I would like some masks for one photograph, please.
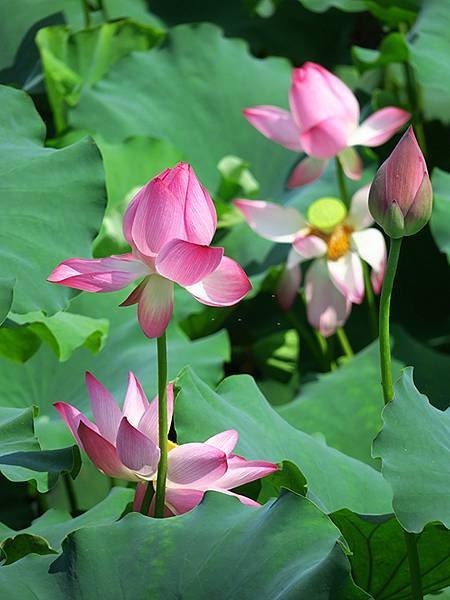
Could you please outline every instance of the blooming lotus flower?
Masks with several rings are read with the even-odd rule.
[[[201,303],[212,306],[230,306],[240,301],[251,289],[251,285],[245,273],[237,263],[224,255],[223,248],[209,246],[216,230],[217,217],[214,205],[208,193],[198,180],[191,166],[185,163],[181,163],[173,168],[167,169],[144,186],[136,195],[128,207],[123,220],[124,235],[132,249],[131,253],[92,260],[73,258],[63,262],[48,276],[48,281],[90,292],[106,292],[122,289],[137,279],[144,278],[122,304],[122,306],[138,303],[138,319],[145,334],[150,338],[162,336],[170,320],[173,310],[173,282],[180,284]]]
[[[158,423],[158,401],[157,396],[150,404],[136,376],[130,373],[124,405],[122,410],[107,389],[91,374],[87,372],[86,381],[95,424],[76,408],[64,402],[55,402],[55,407],[62,416],[78,444],[88,455],[97,468],[108,476],[138,482],[153,482],[155,489],[160,452],[158,445],[159,432]],[[236,496],[245,504],[257,504],[252,500],[229,491],[230,489],[265,476],[277,470],[277,465],[264,461],[249,461],[232,453],[238,439],[238,433],[232,429],[211,437],[204,443],[188,443],[179,446],[169,441],[166,505],[171,514],[179,514],[189,510],[199,503],[206,490],[214,490]],[[168,431],[172,419],[174,402],[173,385],[169,383],[167,387]],[[137,487],[136,502],[140,506],[145,485]]]
[[[390,237],[397,238],[415,234],[424,227],[431,217],[433,194],[425,160],[415,137],[413,129],[409,127],[387,160],[381,165],[371,185],[369,196],[369,209],[374,219]]]
[[[349,212],[341,201],[336,198],[323,198],[316,201],[308,208],[307,219],[296,209],[262,201],[238,200],[234,203],[241,211],[249,224],[258,234],[267,239],[292,245],[283,274],[280,279],[277,292],[280,305],[285,310],[289,309],[296,297],[301,281],[300,263],[310,259],[314,259],[307,272],[305,286],[308,319],[310,324],[325,336],[330,336],[344,324],[350,313],[352,303],[360,304],[364,296],[364,279],[361,258],[372,267],[371,280],[375,292],[380,293],[386,262],[386,248],[383,234],[378,230],[369,226],[374,222],[368,210],[368,184],[353,195]]]
[[[308,156],[296,166],[288,182],[288,187],[296,187],[307,184],[322,175],[328,159],[337,156],[347,177],[357,180],[361,177],[362,163],[353,146],[361,145],[376,147],[387,141],[410,117],[410,113],[395,107],[387,107],[375,112],[359,125],[359,104],[354,94],[341,80],[320,65],[308,61],[301,68],[293,69],[289,100],[291,112],[272,106],[257,106],[244,110],[244,115],[252,125],[268,138],[291,150],[298,152],[305,152]]]

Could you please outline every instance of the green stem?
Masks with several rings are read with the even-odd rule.
[[[72,477],[67,473],[63,473],[63,481],[67,497],[69,503],[70,513],[76,516],[79,512],[75,492],[73,485]]]
[[[145,493],[142,502],[140,510],[141,514],[148,516],[149,509],[150,507],[151,501],[154,495],[154,489],[153,482],[149,481],[147,485]]]
[[[350,358],[354,356],[354,354],[351,345],[347,336],[344,329],[340,326],[336,331],[336,335],[343,350],[346,356]]]
[[[85,28],[90,28],[91,26],[91,21],[88,0],[81,0],[82,8],[83,12],[84,22]]]
[[[390,327],[389,325],[391,296],[401,247],[402,238],[391,239],[386,271],[383,283],[380,301],[379,320],[379,334],[381,374],[384,402],[386,404],[392,400],[394,395],[391,362],[390,337]]]
[[[380,359],[382,383],[384,402],[386,404],[392,400],[394,396],[393,380],[392,375],[390,341],[390,329],[389,325],[391,296],[401,248],[402,238],[397,239],[391,239],[386,271],[383,283],[380,302],[379,327]],[[418,554],[416,536],[408,532],[404,531],[405,541],[407,551],[411,584],[412,600],[423,600],[423,596],[421,582],[419,558]]]
[[[103,16],[104,21],[108,21],[109,19],[107,10],[105,4],[104,0],[98,0],[98,3]]]
[[[423,595],[420,571],[420,567],[417,543],[417,538],[416,534],[404,531],[405,542],[407,550],[411,585],[411,600],[423,600]]]
[[[378,319],[377,314],[376,303],[367,263],[362,260],[365,292],[369,313],[372,334],[375,339],[378,335]]]
[[[158,417],[159,437],[160,459],[158,467],[157,478],[155,508],[155,518],[163,518],[165,501],[165,492],[167,473],[167,463],[168,445],[167,432],[168,428],[167,401],[167,356],[166,333],[164,332],[157,340],[158,368]]]
[[[342,166],[338,157],[336,155],[335,160],[335,166],[340,195],[340,198],[347,208],[350,206],[350,200],[346,186],[345,175]]]
[[[286,313],[286,316],[297,332],[299,339],[305,342],[308,347],[322,369],[328,372],[328,366],[326,361],[326,357],[318,346],[313,335],[306,326],[304,326],[297,314],[292,309]]]

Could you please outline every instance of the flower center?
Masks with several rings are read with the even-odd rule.
[[[327,256],[329,260],[336,261],[347,253],[350,249],[350,236],[352,232],[352,228],[347,225],[340,225],[334,229],[327,241],[328,248],[327,251]]]
[[[347,210],[343,202],[337,198],[329,197],[325,197],[317,200],[311,204],[307,212],[307,219],[313,228],[317,229],[327,234],[331,234],[336,227],[344,220],[347,214]]]

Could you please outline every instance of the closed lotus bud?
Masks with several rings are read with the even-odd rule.
[[[374,219],[390,237],[395,238],[412,235],[421,230],[430,219],[432,210],[432,189],[425,161],[414,134],[412,127],[409,127],[389,157],[380,167],[371,186],[369,196],[369,209]]]

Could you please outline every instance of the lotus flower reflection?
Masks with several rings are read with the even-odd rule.
[[[54,405],[67,424],[79,446],[85,451],[97,468],[108,476],[138,482],[134,507],[139,511],[147,482],[153,482],[155,488],[160,452],[158,445],[158,398],[149,403],[137,378],[131,372],[122,410],[107,389],[93,376],[87,372],[86,381],[95,424],[76,408],[64,402],[59,402]],[[208,489],[235,496],[244,504],[257,505],[255,501],[230,491],[236,487],[263,477],[277,470],[277,465],[264,461],[249,461],[232,453],[238,440],[238,433],[234,430],[228,430],[211,437],[203,443],[191,443],[177,445],[169,441],[168,470],[165,501],[167,514],[174,515],[186,512],[198,504]],[[173,384],[167,386],[168,427],[172,421],[174,401]],[[153,503],[148,511],[150,515],[154,509]]]
[[[130,204],[124,216],[123,227],[125,237],[132,249],[131,253],[92,260],[75,258],[65,260],[47,277],[50,282],[90,292],[106,292],[122,289],[139,278],[143,280],[121,305],[138,304],[138,319],[145,334],[151,338],[161,336],[169,323],[173,310],[173,283],[179,283],[200,302],[212,306],[230,306],[240,301],[251,289],[251,285],[245,273],[237,263],[224,255],[223,248],[209,246],[216,230],[217,217],[214,205],[208,193],[198,180],[191,166],[181,162],[176,167],[166,170],[148,183],[139,191]]]
[[[361,258],[372,267],[371,280],[374,291],[380,293],[386,262],[386,247],[382,232],[372,227],[373,219],[368,210],[368,198],[369,186],[365,186],[354,194],[348,214],[344,204],[336,198],[323,198],[314,202],[309,208],[306,219],[295,208],[285,207],[264,201],[238,200],[234,203],[240,210],[251,227],[261,236],[272,241],[293,244],[277,290],[279,303],[284,310],[288,310],[296,297],[301,281],[300,263],[315,258],[307,272],[305,286],[308,321],[325,336],[331,336],[348,318],[352,303],[361,303],[364,296],[364,279]]]
[[[248,121],[266,137],[293,151],[305,152],[308,156],[297,165],[288,182],[289,187],[296,187],[307,184],[322,175],[328,159],[337,156],[347,176],[356,180],[360,178],[362,170],[362,162],[353,146],[361,145],[376,147],[387,141],[410,117],[410,113],[395,107],[386,107],[375,112],[359,125],[360,111],[358,101],[353,93],[340,79],[318,64],[307,62],[301,67],[293,70],[289,98],[290,112],[274,106],[258,106],[246,109],[244,114]]]

